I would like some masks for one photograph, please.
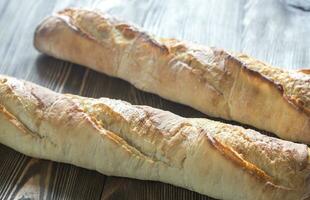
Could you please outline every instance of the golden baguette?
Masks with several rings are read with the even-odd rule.
[[[266,136],[255,131],[206,119],[184,118],[168,112],[146,106],[132,105],[123,101],[104,98],[94,99],[66,94],[59,94],[31,83],[0,75],[0,142],[20,152],[30,156],[68,163],[97,171],[107,175],[130,177],[139,179],[160,181],[189,189],[215,198],[235,200],[296,200],[308,198],[310,189],[310,152],[307,146],[303,144],[298,144]]]
[[[34,45],[40,51],[49,55],[83,65],[112,76],[121,78],[128,81],[140,89],[157,94],[167,99],[188,105],[211,116],[219,117],[229,120],[233,120],[272,132],[284,139],[306,143],[310,144],[310,79],[309,70],[302,70],[298,71],[281,69],[273,67],[243,54],[232,54],[223,50],[201,46],[173,39],[156,38],[144,32],[139,28],[119,21],[110,16],[99,12],[80,9],[65,9],[43,21],[37,28],[34,39]]]

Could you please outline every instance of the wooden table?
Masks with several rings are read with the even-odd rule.
[[[174,37],[234,51],[242,51],[275,65],[290,68],[310,68],[310,12],[300,6],[286,5],[285,0],[221,0],[181,0],[87,0],[83,1],[65,0],[54,1],[40,0],[0,0],[0,73],[32,81],[59,92],[71,93],[94,97],[108,97],[122,99],[135,104],[144,104],[171,111],[183,116],[200,117],[204,115],[188,107],[177,104],[138,90],[125,81],[109,77],[77,65],[59,60],[39,54],[32,46],[33,33],[36,26],[44,17],[60,9],[70,6],[84,6],[101,9],[128,21],[136,23],[152,33],[167,37]],[[96,172],[65,164],[30,158],[12,150],[0,144],[0,199],[148,199],[212,199],[193,192],[162,183],[104,176]]]

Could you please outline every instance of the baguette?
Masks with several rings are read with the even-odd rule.
[[[107,175],[128,177],[132,178],[165,182],[220,199],[243,200],[296,200],[309,198],[310,184],[310,152],[307,146],[263,135],[255,131],[236,126],[205,119],[184,118],[168,112],[146,106],[132,105],[123,101],[105,98],[93,99],[67,94],[59,94],[31,83],[0,75],[0,143],[1,143],[29,156],[67,163],[94,170]]]
[[[271,132],[284,139],[310,144],[310,70],[302,70],[298,71],[281,69],[273,67],[243,54],[233,54],[219,49],[206,47],[171,39],[156,38],[144,32],[132,25],[121,22],[108,15],[99,12],[80,9],[66,9],[46,19],[37,27],[34,38],[34,45],[40,51],[49,55],[83,65],[103,73],[129,81],[139,89],[157,94],[164,98],[190,106],[209,115],[239,122]]]

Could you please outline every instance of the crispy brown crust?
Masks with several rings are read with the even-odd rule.
[[[274,187],[279,187],[285,190],[294,190],[286,184],[280,184],[280,181],[268,174],[260,167],[258,163],[255,164],[250,161],[244,153],[239,152],[232,147],[220,141],[213,136],[205,129],[200,129],[198,125],[198,130],[207,140],[224,158],[240,167],[245,170],[248,174],[252,176],[256,179],[265,183],[267,182]],[[145,129],[150,130],[151,135],[155,134],[160,138],[170,138],[174,136],[182,131],[184,127],[196,127],[185,120],[181,118],[180,126],[172,131],[156,127],[161,123],[151,119],[154,114],[162,111],[153,111],[152,108],[147,107],[143,108],[145,116],[140,118],[134,118],[135,123],[131,125],[139,132],[139,129]],[[128,123],[128,119],[126,120],[124,116],[125,110],[120,113],[118,113],[110,107],[99,101],[98,104],[94,104],[89,107],[97,108],[96,111],[100,111],[106,113],[115,119],[116,124],[121,124]],[[308,156],[307,152],[299,154],[301,158],[296,158],[300,163],[296,169],[300,171],[307,170],[308,165]],[[257,142],[256,148],[258,149],[263,148],[263,145],[259,145],[263,141],[255,140],[255,136],[252,138],[248,138],[249,143]],[[281,143],[274,139],[274,146],[278,145],[281,146],[290,145],[292,144]],[[85,109],[85,112],[91,115],[95,113],[95,118],[100,118],[97,112],[93,112],[89,113],[89,109]],[[288,150],[287,153],[290,157],[294,158],[296,155]],[[179,144],[186,140],[186,137],[177,143]],[[105,128],[109,129],[109,123],[105,124]],[[90,104],[87,101],[83,103],[85,105]],[[145,124],[151,124],[151,126],[145,126]],[[273,151],[273,149],[268,149],[268,151]],[[212,125],[208,128],[212,129]],[[79,98],[74,96],[73,96],[73,98]],[[238,138],[232,139],[233,141]],[[83,99],[79,100],[83,102]],[[168,116],[171,113],[167,113]],[[240,132],[242,130],[237,130]],[[157,158],[152,158],[155,160]],[[168,165],[172,164],[166,163]],[[307,148],[304,150],[307,151]],[[270,154],[271,152],[266,153]],[[246,147],[244,150],[246,151]],[[174,163],[170,161],[168,162]],[[87,108],[88,106],[84,107]],[[244,157],[240,156],[243,155]]]
[[[278,83],[275,82],[266,76],[259,72],[252,70],[247,64],[243,62],[239,59],[233,56],[231,57],[235,59],[239,62],[243,69],[246,69],[249,74],[253,76],[258,77],[263,81],[267,83],[278,91],[281,95],[285,101],[289,103],[289,105],[293,106],[296,110],[302,113],[305,113],[309,118],[310,116],[310,108],[306,107],[306,104],[299,99],[299,98],[292,96],[288,96],[285,92],[284,87],[282,84]],[[306,74],[309,74],[310,69],[305,69],[304,70],[300,70],[298,71],[302,72]],[[308,101],[307,104],[309,104]],[[310,81],[309,84],[310,86]],[[309,89],[310,91],[310,88],[308,88]]]
[[[304,145],[287,142],[277,139],[273,139],[271,144],[259,138],[269,138],[253,131],[253,134],[243,135],[246,130],[242,128],[204,119],[188,119],[180,117],[171,113],[145,106],[136,106],[122,101],[103,98],[99,99],[92,99],[71,95],[61,95],[29,83],[20,81],[12,78],[0,76],[0,112],[19,129],[28,134],[36,133],[27,128],[29,125],[28,118],[22,118],[18,115],[27,115],[34,120],[41,111],[46,116],[40,120],[47,122],[55,129],[61,129],[63,125],[73,127],[78,125],[81,129],[80,122],[86,127],[90,126],[91,135],[103,135],[116,145],[124,149],[129,156],[133,156],[146,161],[151,165],[159,164],[179,170],[184,170],[184,162],[188,166],[187,156],[193,156],[186,148],[192,147],[195,151],[209,152],[198,159],[205,159],[203,162],[199,161],[203,166],[207,165],[209,156],[215,156],[227,164],[231,163],[244,171],[245,176],[250,177],[256,184],[264,185],[271,194],[291,192],[298,194],[303,193],[303,188],[307,186],[304,179],[310,174],[309,159],[309,149]],[[292,175],[284,173],[282,168],[278,171],[273,171],[274,164],[285,164],[285,168],[289,167],[293,171]],[[276,159],[272,162],[263,157],[270,154],[282,159],[279,163]],[[248,152],[248,145],[254,145],[258,150],[254,156]],[[58,115],[59,109],[65,110],[64,119]],[[50,99],[55,99],[56,95],[58,101],[51,105]],[[55,135],[44,135],[41,139],[51,138]],[[263,167],[267,166],[272,172],[266,172]],[[230,131],[231,137],[227,138],[226,131]],[[288,146],[283,150],[278,150],[277,146],[283,147]],[[260,161],[255,160],[255,157],[261,157]],[[68,133],[61,132],[61,137]],[[242,141],[247,136],[246,143]],[[280,172],[281,179],[277,180]],[[83,118],[74,118],[79,115]],[[40,136],[40,132],[34,136]],[[235,142],[233,146],[229,142]],[[4,122],[0,120],[0,125]]]
[[[250,76],[256,77],[260,79],[264,82],[267,83],[282,95],[285,100],[298,111],[304,113],[309,117],[310,115],[310,109],[305,106],[299,99],[292,97],[286,95],[282,85],[273,81],[259,72],[253,70],[248,67],[246,63],[243,62],[239,59],[231,54],[228,53],[223,50],[219,50],[228,55],[228,59],[232,59],[239,63],[240,68],[244,69]],[[152,46],[159,49],[162,53],[167,55],[171,52],[168,47],[164,44],[160,43],[154,39],[148,34],[139,30],[133,26],[128,24],[122,23],[114,18],[110,20],[111,16],[105,16],[98,12],[96,13],[101,16],[107,20],[117,21],[119,24],[116,25],[116,29],[117,29],[122,33],[125,38],[131,39],[139,37]],[[97,42],[99,42],[96,38],[81,29],[72,19],[74,10],[70,9],[66,9],[59,12],[56,16],[63,20],[72,28],[82,35]],[[180,43],[180,41],[173,39],[168,41],[172,44]],[[300,70],[304,73],[309,74],[309,68],[304,70]],[[164,39],[161,40],[164,41]]]
[[[107,130],[108,137],[117,144],[125,146],[129,153],[134,153],[139,156],[143,156],[151,162],[158,161],[158,158],[151,156],[146,153],[136,149],[136,147],[129,146],[125,141],[110,130],[109,125],[99,118],[99,114],[106,113],[113,118],[113,122],[121,124],[128,123],[124,116],[116,112],[110,107],[102,103],[95,104],[88,107],[83,107],[75,102],[75,106],[70,109],[69,113],[82,113],[86,115],[94,128],[99,130],[103,129]],[[242,168],[250,175],[254,177],[258,180],[267,183],[268,181],[271,185],[279,187],[286,190],[292,190],[284,186],[277,185],[271,176],[269,175],[258,166],[243,158],[232,148],[222,143],[206,131],[199,128],[203,135],[206,135],[208,141],[224,158]],[[165,131],[154,125],[148,128],[152,133],[162,137],[173,137],[185,126],[193,126],[184,120],[178,128],[172,132]],[[25,133],[31,133],[25,126],[21,126],[22,123],[17,123],[19,120],[5,109],[5,107],[0,104],[0,112],[4,113],[10,121],[14,122],[17,127]],[[30,86],[30,95],[37,100],[36,105],[38,110],[46,109],[49,106],[37,95],[38,89],[33,86]],[[136,119],[138,125],[142,128],[144,124],[157,123],[150,120],[152,114],[147,111],[143,113],[147,116]],[[0,79],[0,83],[7,85],[8,90],[5,95],[12,95],[19,98],[14,92],[14,84],[7,84],[7,78]],[[88,99],[84,99],[74,95],[66,94],[66,97],[80,101],[84,105],[90,104]],[[99,112],[95,112],[89,113],[88,109],[91,107]],[[161,161],[169,166],[172,166],[167,161]],[[146,107],[146,110],[153,112],[151,108]],[[301,165],[307,166],[307,162]]]
[[[259,168],[255,165],[248,161],[242,158],[236,151],[229,147],[223,144],[215,138],[213,137],[209,134],[207,134],[208,141],[212,144],[212,146],[216,149],[229,160],[231,161],[240,167],[244,168],[248,173],[254,176],[259,180],[263,181],[264,182],[273,182],[273,181],[272,177],[267,174],[263,170]]]
[[[309,118],[310,114],[310,109],[305,107],[305,105],[300,101],[297,98],[289,97],[286,95],[282,85],[273,81],[267,77],[258,72],[251,69],[243,62],[239,59],[232,55],[222,50],[223,53],[228,54],[228,59],[232,59],[239,63],[239,66],[244,70],[251,76],[256,77],[260,79],[264,82],[267,83],[282,95],[286,102],[288,102],[290,106],[292,106],[301,113],[305,113]],[[161,50],[165,54],[169,54],[169,48],[165,45],[158,42],[152,38],[146,33],[140,31],[133,26],[126,24],[120,24],[115,27],[126,37],[130,39],[136,38],[138,34],[143,40],[148,43],[152,46]],[[61,20],[63,20],[78,33],[88,38],[98,42],[98,40],[86,32],[80,29],[77,24],[76,24],[71,20],[72,14],[72,9],[66,9],[58,13]],[[306,69],[301,72],[308,74],[310,70]],[[181,41],[175,40],[170,40],[170,42],[177,43]],[[64,15],[70,18],[61,17]],[[102,13],[96,13],[100,15]],[[110,16],[107,17],[110,18]]]
[[[97,13],[102,17],[107,19],[105,20],[110,20],[114,22],[114,21],[119,23],[114,27],[122,33],[124,37],[130,40],[136,38],[142,39],[145,42],[159,50],[164,54],[168,55],[169,53],[169,48],[166,46],[160,43],[149,35],[149,34],[145,32],[141,32],[140,30],[133,26],[119,21],[119,20],[110,16],[105,17],[102,13],[98,12]],[[72,21],[73,14],[73,10],[69,8],[62,10],[55,15],[65,22],[78,33],[85,37],[94,41],[98,42],[97,38],[96,38],[84,31],[77,25],[73,19]]]
[[[310,69],[302,69],[300,70],[299,71],[306,74],[310,74]]]
[[[8,120],[18,128],[22,133],[27,134],[27,129],[26,131],[25,127],[22,126],[18,123],[17,122],[16,118],[13,116],[15,115],[13,115],[6,110],[4,106],[0,104],[0,112],[4,114],[4,115],[7,119]]]
[[[269,66],[247,56],[235,55],[219,49],[205,47],[172,39],[156,38],[129,24],[124,23],[99,12],[75,9],[67,9],[49,18],[38,26],[34,43],[37,49],[52,56],[81,64],[106,74],[127,80],[138,88],[148,92],[156,93],[162,97],[191,106],[209,115],[248,124],[273,133],[284,139],[306,143],[310,143],[309,129],[310,125],[308,95],[307,78],[303,72],[296,74]],[[64,38],[69,42],[59,43]],[[279,118],[283,127],[277,124]],[[177,91],[184,89],[182,95]],[[293,126],[287,124],[294,120]],[[189,98],[198,95],[197,99]],[[74,38],[75,42],[69,38]],[[270,118],[267,122],[263,121]]]
[[[305,113],[309,118],[310,116],[310,109],[305,107],[305,105],[300,101],[296,98],[290,97],[286,95],[284,90],[283,85],[280,84],[273,81],[269,78],[265,76],[259,72],[253,70],[249,68],[247,64],[243,62],[239,59],[231,54],[228,53],[229,56],[228,59],[235,60],[233,61],[238,62],[241,69],[247,72],[249,76],[252,76],[258,78],[269,85],[277,91],[289,105],[296,109],[298,111],[302,113]],[[301,70],[303,73],[310,74],[310,70],[306,69],[308,70]],[[226,53],[228,52],[226,52],[222,50],[222,51]]]

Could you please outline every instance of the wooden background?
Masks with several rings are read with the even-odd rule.
[[[69,6],[83,6],[100,9],[116,15],[125,20],[136,23],[152,33],[167,37],[174,37],[204,44],[247,53],[275,65],[287,68],[310,68],[310,16],[309,7],[301,7],[306,0],[294,1],[287,0],[290,4],[283,0],[168,0],[87,0],[83,1],[69,0],[48,1],[44,0],[0,0],[0,73],[28,80],[60,92],[78,94],[86,96],[119,98],[135,104],[145,104],[174,112],[182,116],[199,117],[204,115],[190,108],[164,100],[157,96],[139,91],[126,82],[95,72],[86,68],[39,54],[32,46],[33,33],[36,26],[44,17],[56,11]],[[105,176],[95,172],[70,165],[35,159],[23,155],[0,144],[0,199],[146,199],[212,199],[205,196],[166,184]]]

